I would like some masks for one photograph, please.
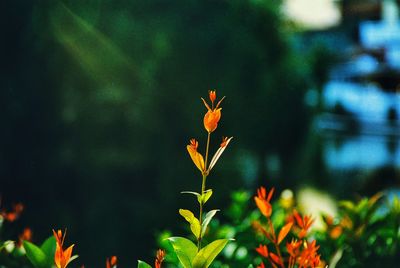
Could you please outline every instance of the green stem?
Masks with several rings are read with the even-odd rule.
[[[206,147],[205,162],[205,167],[206,171],[208,169],[207,165],[208,159],[208,154],[209,150],[210,138],[211,134],[212,133],[208,132],[207,143]]]
[[[208,175],[206,171],[203,171],[202,174],[202,178],[201,195],[203,196],[204,193],[206,189],[206,183],[207,175]],[[207,170],[208,154],[209,150],[210,138],[210,134],[212,133],[208,132],[207,143],[206,147],[205,162],[205,170]],[[202,222],[203,222],[202,218],[203,212],[203,208],[204,202],[202,198],[201,199],[199,213],[199,219],[200,227],[202,226]],[[199,236],[197,245],[198,249],[198,252],[201,248],[201,239],[202,241],[201,231]]]
[[[283,268],[284,268],[283,260],[281,252],[278,244],[277,243],[277,239],[274,228],[272,222],[270,218],[268,218],[268,222],[270,226],[270,230],[272,234],[273,242],[274,245],[278,256],[281,262],[280,266]]]
[[[200,228],[202,225],[202,221],[203,207],[204,203],[202,198],[200,204],[200,209],[199,216]],[[205,190],[206,182],[206,180],[207,176],[204,174],[203,173],[202,182],[202,188],[201,192],[202,196]],[[201,233],[200,231],[200,236],[199,236],[197,245],[198,247],[198,252],[201,248],[201,242],[202,238]]]

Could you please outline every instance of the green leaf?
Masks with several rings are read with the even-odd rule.
[[[201,194],[196,192],[190,191],[186,191],[180,192],[183,194],[191,194],[196,196],[199,203],[200,204],[205,204],[211,196],[212,194],[212,190],[210,189],[205,191],[203,192],[205,193]]]
[[[223,249],[226,245],[231,239],[220,239],[212,242],[200,250],[196,255],[193,260],[193,268],[206,268],[210,266],[213,261]]]
[[[216,210],[212,210],[207,213],[201,227],[201,236],[202,238],[204,234],[207,228],[207,227],[211,220],[214,216],[219,210],[217,208]]]
[[[394,196],[391,207],[391,209],[395,214],[400,213],[400,198],[396,196]]]
[[[183,191],[180,193],[185,194],[191,194],[196,196],[197,198],[201,196],[201,194],[196,192],[190,191]]]
[[[180,262],[183,266],[185,268],[192,268],[192,262],[197,253],[197,246],[191,241],[185,238],[181,237],[170,237],[168,239],[172,245],[173,248]]]
[[[362,198],[360,202],[356,205],[356,209],[355,207],[357,213],[359,213],[363,212],[367,210],[369,206],[369,203],[367,198],[363,198],[363,200]]]
[[[52,263],[52,259],[54,258],[56,247],[56,240],[54,236],[52,236],[48,238],[42,243],[41,247],[40,247],[43,252],[50,261],[50,266]]]
[[[75,255],[71,256],[71,257],[69,261],[70,262],[71,262],[79,257],[79,255]]]
[[[198,220],[190,210],[183,209],[179,209],[179,213],[190,223],[190,227],[193,234],[198,238],[200,237],[200,233],[201,229],[199,220]]]
[[[0,245],[0,251],[7,247],[7,246],[11,245],[13,249],[14,247],[15,249],[15,242],[10,240],[6,240],[8,241],[4,241],[3,244]]]
[[[204,204],[208,201],[211,196],[213,192],[212,193],[212,189],[208,189],[210,190],[207,190],[202,194],[201,199],[199,202],[199,204],[201,200],[203,205]]]
[[[348,210],[351,211],[353,211],[355,208],[355,204],[353,202],[346,200],[342,201],[340,201],[339,204],[339,206],[343,207]]]
[[[152,268],[150,265],[143,261],[139,260],[138,261],[138,268]]]
[[[26,254],[31,263],[37,268],[45,268],[49,267],[48,265],[48,261],[47,257],[43,251],[37,246],[27,241],[23,241],[24,249],[25,247]]]

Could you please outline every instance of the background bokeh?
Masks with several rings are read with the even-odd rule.
[[[216,89],[219,97],[225,96],[222,119],[211,143],[218,147],[222,135],[235,137],[208,180],[209,187],[214,189],[213,207],[226,208],[231,191],[241,189],[253,190],[260,185],[274,185],[279,189],[311,186],[336,198],[373,193],[379,190],[398,191],[400,158],[399,133],[400,98],[398,94],[400,57],[398,6],[397,1],[321,1],[320,11],[312,10],[309,1],[302,1],[314,13],[331,14],[332,20],[307,21],[310,16],[290,1],[211,0],[83,1],[28,1],[16,0],[2,3],[0,23],[2,29],[0,87],[1,124],[0,141],[0,191],[3,206],[21,201],[27,209],[14,228],[14,235],[28,224],[34,231],[34,240],[41,241],[51,234],[51,228],[68,228],[68,241],[75,243],[80,256],[78,263],[91,267],[101,267],[106,256],[118,255],[122,267],[133,267],[138,258],[151,260],[156,246],[155,235],[166,227],[181,235],[183,226],[177,210],[190,205],[193,200],[178,193],[183,190],[199,190],[202,182],[184,147],[194,136],[204,145],[206,137],[202,122],[205,109],[200,99],[211,89]]]

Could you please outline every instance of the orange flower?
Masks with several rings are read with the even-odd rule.
[[[261,213],[267,218],[271,216],[272,212],[272,206],[270,202],[271,199],[274,191],[274,188],[272,188],[269,192],[267,197],[266,192],[266,191],[265,187],[260,187],[257,191],[257,196],[254,197],[255,202]]]
[[[301,230],[299,234],[298,235],[299,238],[301,238],[305,237],[309,229],[314,221],[311,216],[306,215],[302,217],[301,216],[294,208],[293,213],[294,217],[298,226],[299,226]]]
[[[14,205],[12,211],[8,212],[4,211],[6,210],[1,211],[0,215],[7,221],[12,222],[13,222],[18,219],[24,208],[24,207],[22,203],[18,203]]]
[[[320,261],[320,256],[318,253],[319,246],[316,246],[316,240],[315,240],[310,243],[305,241],[304,244],[304,248],[301,253],[299,257],[297,258],[297,262],[299,265],[299,267],[316,267],[319,265]]]
[[[110,257],[112,258],[107,258],[106,261],[106,268],[116,268],[117,266],[117,257],[115,256]]]
[[[257,249],[256,247],[256,251],[262,256],[266,258],[268,258],[269,252],[268,254],[268,249],[266,245],[261,245],[261,243]]]
[[[72,252],[74,245],[69,246],[64,252],[63,248],[63,244],[65,239],[66,234],[66,230],[63,235],[61,230],[56,231],[54,230],[53,229],[53,233],[56,239],[56,243],[55,262],[57,268],[65,268],[75,257],[71,258]]]
[[[270,257],[272,260],[274,262],[282,267],[283,267],[283,261],[281,257],[271,252],[270,255]],[[272,261],[271,264],[273,264]]]
[[[340,236],[343,232],[343,228],[340,226],[336,226],[331,230],[330,230],[329,234],[332,239],[336,239],[340,237]]]
[[[354,225],[352,220],[349,218],[350,217],[346,215],[341,219],[340,224],[341,226],[346,229],[352,230]]]
[[[212,103],[213,104],[216,98],[216,91],[214,90],[215,91],[211,91],[213,90],[209,91],[209,97]]]
[[[286,244],[286,247],[289,254],[293,257],[297,256],[299,253],[299,249],[302,243],[302,241],[298,241],[294,239],[293,238],[291,242]]]
[[[261,262],[260,265],[257,266],[257,268],[265,268],[265,266],[263,262]]]
[[[157,252],[155,262],[155,268],[161,268],[161,265],[165,257],[165,251],[161,249],[160,248]]]
[[[19,235],[19,240],[17,244],[20,248],[22,245],[24,240],[25,241],[30,241],[32,237],[32,232],[30,228],[25,228],[22,233],[22,234]]]
[[[219,108],[215,110],[208,110],[208,111],[204,117],[204,126],[207,131],[211,133],[212,132],[217,128],[219,120],[220,120],[221,116],[221,108]]]
[[[197,150],[198,146],[198,142],[194,139],[191,139],[189,145],[187,145],[187,149],[192,160],[198,169],[202,172],[206,171],[205,170],[205,165],[203,157]]]
[[[224,97],[219,101],[215,107],[214,106],[214,102],[216,98],[216,94],[214,90],[209,92],[209,97],[211,101],[211,108],[207,103],[202,97],[202,100],[207,109],[207,113],[205,114],[203,122],[204,124],[205,129],[210,133],[214,131],[217,127],[219,121],[221,117],[221,109],[223,108],[219,108],[219,106],[225,97]]]

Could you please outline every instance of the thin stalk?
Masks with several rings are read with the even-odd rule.
[[[208,159],[208,155],[209,149],[211,132],[208,132],[207,143],[206,147],[205,162],[205,170],[209,169],[208,168],[207,165]],[[208,175],[206,171],[203,171],[202,176],[202,181],[201,192],[202,197],[206,189],[206,183],[207,175]],[[202,218],[203,212],[203,206],[204,204],[202,199],[201,198],[199,213],[199,219],[200,227],[202,226],[202,222],[203,222]],[[201,248],[201,239],[202,241],[201,231],[199,236],[197,245],[198,249],[198,252]]]
[[[208,131],[207,143],[206,147],[205,162],[205,167],[206,171],[208,169],[207,165],[208,159],[208,155],[210,140],[211,133],[209,132]]]
[[[274,245],[279,258],[281,262],[280,266],[283,268],[284,268],[283,261],[283,260],[279,246],[277,243],[277,239],[273,226],[272,222],[270,218],[268,218],[268,223],[269,223],[272,234],[273,242]]]
[[[200,206],[199,217],[200,227],[202,226],[202,222],[203,206],[204,204],[202,199],[201,198]],[[206,182],[206,180],[207,176],[204,174],[203,173],[202,180],[202,188],[201,192],[202,196],[205,190]],[[198,252],[201,248],[201,242],[202,238],[201,233],[200,231],[200,236],[199,236],[197,245],[198,249]]]

